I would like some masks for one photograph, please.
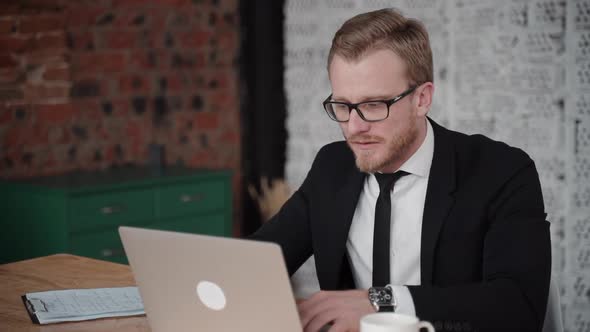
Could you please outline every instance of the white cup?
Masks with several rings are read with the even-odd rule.
[[[401,314],[380,312],[382,313],[375,313],[366,315],[361,318],[360,325],[360,332],[420,332],[422,328],[430,332],[434,332],[435,330],[433,326],[427,321],[420,321],[417,317]]]

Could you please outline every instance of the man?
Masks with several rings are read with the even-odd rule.
[[[291,274],[311,255],[315,255],[318,278],[322,291],[297,303],[304,331],[317,331],[326,326],[332,331],[358,331],[360,316],[377,311],[392,311],[416,315],[421,319],[431,321],[438,330],[461,331],[540,331],[544,320],[550,276],[550,239],[538,176],[533,162],[523,151],[478,135],[469,136],[445,129],[427,117],[434,90],[431,51],[426,30],[418,21],[406,18],[391,8],[358,15],[345,22],[334,37],[328,60],[328,72],[333,92],[323,104],[328,115],[339,123],[346,141],[328,144],[319,151],[305,181],[271,221],[254,234],[253,238],[281,244],[288,269]]]

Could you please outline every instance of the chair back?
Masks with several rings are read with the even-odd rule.
[[[542,332],[564,332],[562,317],[560,297],[559,290],[556,279],[555,275],[552,275],[551,277],[548,300],[545,318]]]

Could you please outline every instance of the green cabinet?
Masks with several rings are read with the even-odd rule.
[[[197,170],[178,167],[171,167],[156,173],[147,168],[125,167],[98,172],[78,172],[64,175],[29,179],[16,181],[6,180],[0,182],[0,264],[14,261],[63,252],[118,262],[127,262],[116,228],[122,225],[223,236],[230,236],[232,215],[231,172],[221,170]]]

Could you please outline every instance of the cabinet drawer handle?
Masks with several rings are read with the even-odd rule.
[[[124,210],[124,206],[120,205],[115,205],[113,206],[107,206],[100,208],[100,212],[103,214],[110,215],[110,214],[122,212]]]
[[[191,195],[187,194],[184,194],[180,196],[180,201],[183,203],[197,202],[203,199],[204,197],[204,195],[200,194]]]
[[[107,248],[101,250],[101,256],[104,257],[109,257],[120,256],[124,255],[124,250],[121,248]]]

